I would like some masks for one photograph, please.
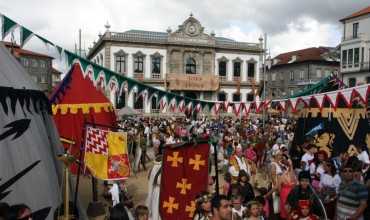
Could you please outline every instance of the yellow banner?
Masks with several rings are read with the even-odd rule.
[[[127,146],[127,134],[122,132],[113,132],[96,128],[87,127],[85,146],[85,159],[84,157],[85,164],[88,168],[93,176],[100,179],[105,180],[110,180],[125,179],[130,176],[130,169]]]

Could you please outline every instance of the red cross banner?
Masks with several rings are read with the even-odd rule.
[[[209,147],[208,142],[202,142],[195,144],[190,144],[188,143],[181,146],[172,146],[170,145],[165,148],[162,171],[160,197],[160,212],[162,219],[171,220],[180,219],[184,220],[188,219],[192,219],[195,211],[195,197],[201,192],[207,190],[208,184],[208,169]]]
[[[124,179],[128,178],[130,174],[130,170],[128,157],[127,150],[127,134],[122,132],[113,132],[106,130],[97,128],[87,127],[86,131],[85,152],[85,165],[90,171],[93,176],[99,179],[106,180],[113,180]]]

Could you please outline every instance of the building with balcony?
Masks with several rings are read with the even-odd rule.
[[[339,70],[339,53],[336,48],[322,47],[314,47],[280,54],[272,59],[267,60],[267,68],[266,77],[267,81],[266,88],[266,96],[270,98],[282,98],[288,96],[292,96],[302,91],[309,86],[317,83],[323,78],[328,76],[333,73],[337,74]]]
[[[134,78],[154,87],[173,92],[196,99],[219,101],[251,101],[255,98],[253,89],[257,87],[260,77],[260,68],[263,52],[261,39],[256,43],[239,42],[228,38],[216,37],[213,31],[209,34],[205,33],[204,28],[197,19],[191,15],[173,32],[169,27],[166,32],[158,32],[139,30],[131,30],[123,32],[111,32],[108,25],[106,31],[98,40],[89,51],[87,58],[96,63],[126,76]],[[134,91],[132,94],[123,94],[125,102],[129,106],[138,109],[144,109],[146,113],[156,111],[155,107],[157,102],[154,96],[151,101],[134,98],[136,95]]]
[[[350,86],[350,87],[366,83],[370,83],[370,6],[342,19],[340,21],[343,25],[343,35],[342,40],[340,45],[341,51],[341,65],[340,69],[342,77],[343,82]]]
[[[18,45],[8,42],[3,42],[4,44],[21,64],[26,70],[30,75],[33,80],[38,84],[41,90],[48,94],[51,92],[53,86],[52,79],[53,72],[52,69],[52,63],[53,57],[44,54],[36,53],[32,51],[26,50],[22,48]],[[57,75],[60,77],[60,74]]]

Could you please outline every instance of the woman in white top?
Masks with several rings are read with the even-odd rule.
[[[325,173],[321,176],[319,185],[320,195],[321,198],[324,203],[327,213],[329,219],[334,219],[335,211],[336,196],[341,182],[341,178],[340,177],[337,173],[335,166],[332,162],[328,161],[324,163],[324,167]]]

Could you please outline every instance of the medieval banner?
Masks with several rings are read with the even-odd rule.
[[[219,88],[219,80],[217,76],[209,74],[168,74],[166,79],[169,84],[167,88],[170,90],[178,90],[199,91],[217,91]]]
[[[104,180],[111,180],[124,179],[128,178],[130,174],[130,170],[128,157],[127,150],[127,134],[122,132],[113,132],[106,130],[97,128],[87,127],[86,131],[85,154],[85,164],[88,168],[94,177]]]
[[[178,147],[168,146],[165,150],[163,158],[163,167],[161,180],[160,201],[160,212],[162,219],[170,220],[179,219],[192,219],[196,209],[195,204],[195,199],[198,194],[203,191],[206,191],[208,184],[208,168],[209,146],[208,142],[202,142],[204,143],[192,144],[188,143]]]
[[[318,148],[318,150],[322,150],[328,153],[329,156],[335,156],[342,152],[348,151],[348,149],[355,149],[351,146],[370,146],[370,133],[367,115],[366,108],[339,108],[335,109],[331,108],[325,108],[321,109],[317,108],[307,108],[302,111],[298,120],[293,145],[302,145],[307,137],[310,136],[314,138],[314,143]]]

